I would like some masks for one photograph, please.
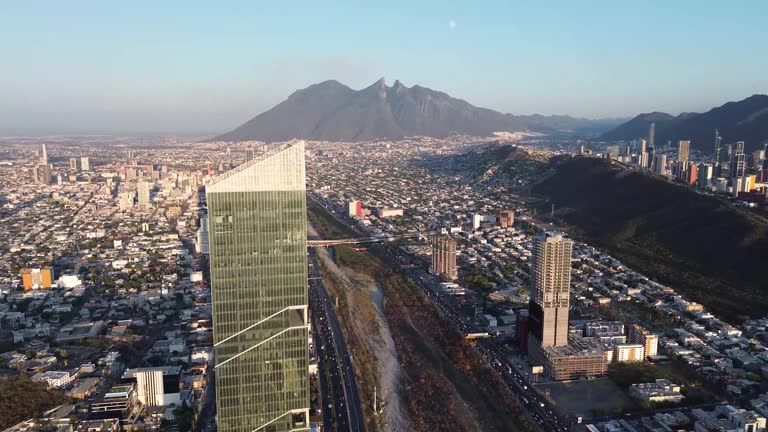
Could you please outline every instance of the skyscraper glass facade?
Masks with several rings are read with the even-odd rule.
[[[222,432],[285,431],[308,430],[309,393],[308,372],[306,211],[304,152],[304,142],[296,142],[270,151],[249,161],[218,179],[207,187],[210,259],[213,312],[218,430]]]

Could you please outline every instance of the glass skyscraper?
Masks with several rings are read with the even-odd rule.
[[[289,143],[258,156],[220,177],[207,186],[210,260],[213,313],[217,416],[219,432],[273,432],[309,430],[308,334],[307,315],[308,293],[307,284],[306,213],[304,141]]]

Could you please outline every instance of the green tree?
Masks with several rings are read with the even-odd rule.
[[[0,379],[0,429],[4,429],[27,419],[40,416],[44,412],[69,400],[62,392],[50,390],[45,383],[35,382],[25,376]]]
[[[192,426],[194,425],[195,415],[194,409],[187,405],[185,400],[180,407],[174,410],[175,422],[179,427],[180,432],[188,432],[192,430]]]

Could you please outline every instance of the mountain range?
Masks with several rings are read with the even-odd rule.
[[[670,141],[674,143],[680,140],[691,140],[691,147],[705,151],[714,150],[715,129],[718,129],[724,143],[731,143],[744,140],[746,150],[751,151],[762,147],[764,142],[768,141],[768,95],[756,94],[740,101],[726,103],[705,113],[683,113],[677,116],[661,112],[656,112],[641,114],[601,136],[599,140],[608,141],[629,140],[648,137],[650,123],[655,122],[655,141],[657,145]]]
[[[419,85],[408,87],[396,80],[390,87],[382,78],[363,90],[354,90],[334,80],[325,81],[294,92],[284,101],[267,111],[255,117],[232,131],[211,139],[210,141],[250,141],[255,140],[269,142],[286,141],[294,138],[327,141],[363,141],[381,139],[399,139],[411,136],[427,136],[440,138],[460,134],[476,136],[488,136],[495,132],[529,131],[550,134],[563,134],[583,136],[595,136],[622,123],[617,119],[592,120],[567,116],[518,115],[506,114],[488,109],[476,107],[465,101]]]

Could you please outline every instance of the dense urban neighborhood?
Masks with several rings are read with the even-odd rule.
[[[308,414],[292,411],[295,427],[328,430],[427,430],[430,423],[446,430],[505,430],[510,426],[549,431],[591,431],[764,430],[768,409],[768,318],[754,317],[739,323],[727,322],[675,289],[643,274],[600,248],[573,238],[547,198],[532,192],[534,186],[555,174],[557,162],[565,158],[615,158],[615,149],[585,151],[579,141],[545,141],[538,135],[517,134],[484,139],[463,136],[364,142],[301,142],[301,157],[306,159],[306,203],[308,214],[308,317],[290,315],[291,328],[305,326],[308,357],[299,381],[309,383]],[[0,427],[10,431],[216,430],[215,363],[224,366],[230,358],[214,359],[214,347],[240,336],[216,336],[210,273],[225,271],[209,264],[231,222],[209,207],[208,196],[255,167],[271,172],[265,163],[287,151],[257,142],[233,143],[99,137],[3,139],[0,149],[0,370]],[[615,163],[628,172],[644,171],[647,155],[635,160],[631,149]],[[753,197],[722,189],[723,199]],[[482,392],[470,391],[467,382],[483,387]]]

